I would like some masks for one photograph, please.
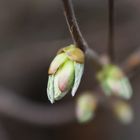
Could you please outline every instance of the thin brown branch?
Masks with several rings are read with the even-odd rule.
[[[129,74],[130,73],[139,66],[140,66],[140,48],[138,48],[134,53],[130,55],[122,65],[123,70],[127,73]]]
[[[108,12],[108,54],[111,62],[113,62],[115,58],[114,49],[114,0],[108,0],[109,9],[108,7],[109,11]]]
[[[64,13],[67,23],[67,24],[69,28],[69,30],[73,39],[73,40],[77,46],[83,50],[84,51],[86,51],[87,47],[88,49],[88,45],[87,43],[83,37],[83,36],[79,28],[75,15],[73,7],[72,2],[71,0],[62,0],[63,2],[64,9]]]
[[[91,49],[90,48],[88,45],[81,32],[76,19],[73,6],[72,3],[72,1],[70,0],[62,0],[64,9],[64,13],[67,23],[68,27],[74,42],[76,45],[78,47],[84,51],[89,57],[91,59],[92,59],[93,62],[96,67],[96,70],[98,70],[102,68],[102,63],[101,65],[100,59],[97,53]]]

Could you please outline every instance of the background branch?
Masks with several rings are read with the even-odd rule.
[[[114,0],[108,0],[109,9],[108,7],[109,11],[107,12],[109,12],[108,17],[109,15],[108,20],[108,55],[110,59],[110,62],[113,62],[115,58],[114,49]]]
[[[129,56],[122,65],[122,67],[126,74],[127,72],[129,74],[130,73],[139,66],[140,66],[140,48],[139,48]]]
[[[25,99],[21,96],[20,96],[16,93],[0,87],[0,114],[2,114],[8,117],[16,119],[21,121],[25,121],[31,124],[42,125],[53,126],[63,124],[67,122],[71,122],[71,121],[75,120],[74,104],[73,104],[70,102],[64,103],[64,108],[62,104],[61,104],[54,106],[49,106],[41,104],[38,104],[29,100]],[[68,115],[65,115],[66,114]]]

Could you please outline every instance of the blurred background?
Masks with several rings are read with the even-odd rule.
[[[54,140],[59,139],[63,140],[68,139],[77,140],[75,139],[88,140],[92,139],[103,140],[140,140],[140,113],[139,109],[140,103],[139,101],[140,97],[139,93],[140,89],[139,82],[140,84],[140,67],[132,74],[133,76],[131,79],[134,91],[133,97],[130,101],[135,113],[135,118],[132,124],[126,126],[121,124],[116,120],[111,112],[105,108],[99,108],[95,118],[92,122],[82,125],[78,124],[75,118],[74,98],[69,95],[62,100],[53,105],[50,104],[46,96],[47,78],[48,77],[47,72],[50,62],[55,55],[58,49],[72,43],[63,14],[62,4],[60,0],[0,0],[0,140]],[[121,63],[140,46],[140,0],[115,0],[115,49],[116,61],[119,65]],[[91,47],[101,54],[107,52],[108,17],[108,0],[75,0],[74,3],[75,11],[83,34]],[[75,98],[81,91],[89,89],[94,89],[94,74],[91,65],[87,62],[82,82]]]

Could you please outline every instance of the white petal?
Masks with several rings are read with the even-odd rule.
[[[49,75],[48,79],[47,92],[48,98],[52,104],[53,102],[54,104],[54,75]]]
[[[72,96],[74,96],[78,88],[83,74],[84,68],[84,64],[81,64],[74,62],[75,72],[75,78],[73,87],[71,92]]]
[[[132,91],[133,93],[129,80],[126,78],[125,77],[122,81],[122,89],[123,87],[122,97],[126,99],[130,99],[132,95]]]

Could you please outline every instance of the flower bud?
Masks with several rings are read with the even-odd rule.
[[[80,95],[77,101],[76,110],[76,114],[77,118],[80,123],[88,122],[88,121],[92,120],[95,114],[95,112],[97,105],[97,101],[98,103],[96,96],[95,97],[92,93],[88,92],[83,93],[85,94]]]
[[[97,79],[98,79],[106,95],[110,96],[111,95],[115,95],[121,97],[125,99],[130,99],[132,95],[132,90],[131,85],[128,79],[124,74],[120,68],[114,65],[113,65],[109,64],[111,65],[106,65],[97,75]]]
[[[53,103],[56,101],[54,100],[59,100],[63,97],[71,90],[72,97],[73,96],[74,96],[80,83],[84,68],[84,53],[80,49],[73,45],[70,45],[70,46],[60,49],[51,64],[48,71],[49,76],[48,80],[47,93],[49,100]]]
[[[124,124],[128,124],[132,122],[133,121],[133,117],[134,117],[133,111],[130,105],[127,103],[123,101],[116,101],[113,106],[113,109],[114,113],[118,120]]]

